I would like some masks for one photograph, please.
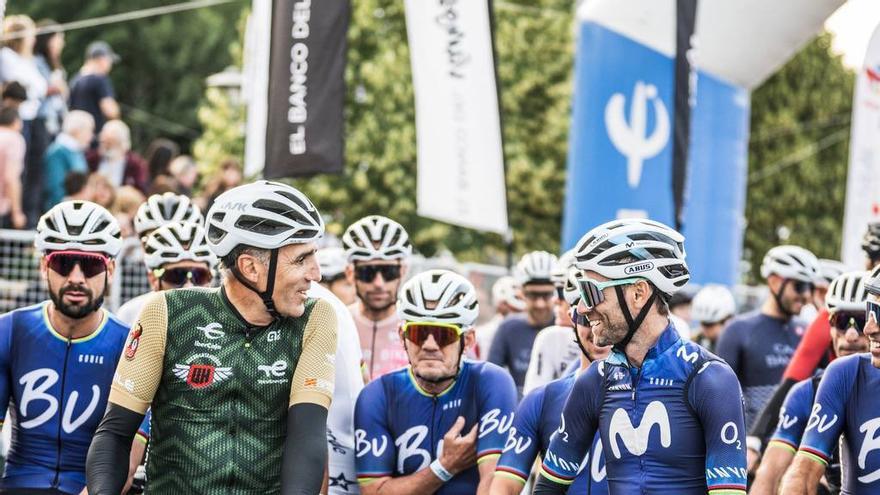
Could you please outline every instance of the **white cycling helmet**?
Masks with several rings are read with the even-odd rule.
[[[702,288],[695,296],[692,301],[691,308],[691,320],[695,322],[704,323],[708,324],[721,322],[735,314],[736,310],[736,305],[734,297],[730,290],[726,286],[711,284]]]
[[[144,240],[144,264],[151,270],[160,268],[165,264],[185,261],[206,262],[211,269],[217,264],[217,258],[206,241],[204,227],[191,222],[171,222],[153,231]]]
[[[170,222],[190,222],[202,225],[204,219],[199,207],[191,202],[189,197],[171,192],[167,192],[163,194],[152,194],[137,210],[134,220],[134,228],[137,234],[141,236]]]
[[[561,285],[565,284],[569,270],[574,267],[576,250],[573,248],[562,254],[558,259],[550,279],[556,284]]]
[[[406,282],[402,288],[398,297],[397,313],[401,320],[408,321],[431,322],[454,324],[466,329],[474,325],[479,314],[479,307],[474,286],[466,278],[451,271],[434,269],[423,272]]]
[[[348,264],[348,260],[345,250],[340,247],[329,247],[317,250],[316,254],[321,271],[322,277],[329,280],[343,274]]]
[[[869,272],[859,271],[851,271],[843,274],[834,279],[831,283],[826,294],[825,299],[826,307],[831,315],[839,311],[852,312],[864,312],[866,308],[866,303],[868,294],[865,284],[869,276]]]
[[[690,278],[689,270],[685,260],[684,237],[677,231],[659,222],[645,219],[622,219],[605,223],[593,229],[581,238],[577,245],[575,266],[580,270],[593,271],[612,280],[617,280],[634,277],[643,278],[651,282],[663,294],[671,296],[687,284]]]
[[[868,293],[876,296],[880,296],[880,264],[878,266],[872,269],[866,276],[864,282],[865,288]]]
[[[370,215],[359,220],[348,227],[342,237],[342,242],[350,262],[358,261],[407,259],[412,254],[412,249],[407,232],[400,224],[386,217],[377,215]]]
[[[827,259],[819,259],[819,277],[816,286],[828,288],[833,280],[845,273],[849,271],[846,265],[839,261]]]
[[[291,186],[281,183],[262,180],[236,187],[223,193],[216,199],[207,216],[207,236],[208,242],[215,254],[222,258],[228,254],[236,247],[242,245],[263,249],[274,250],[290,244],[308,243],[318,240],[324,234],[324,222],[317,209],[305,195]]]
[[[41,252],[68,250],[102,253],[112,258],[118,254],[122,246],[120,227],[114,216],[102,206],[88,201],[72,200],[57,204],[41,217],[38,223],[34,247]]]
[[[518,286],[516,280],[510,276],[502,276],[492,285],[492,300],[494,305],[497,306],[502,302],[507,303],[510,307],[516,311],[523,311],[526,303],[517,297],[517,290]]]
[[[576,268],[571,268],[568,273],[563,290],[563,295],[565,300],[569,306],[573,307],[577,306],[581,297],[579,289],[578,279],[582,276],[582,272]]]
[[[514,275],[517,281],[521,285],[525,285],[531,283],[548,283],[552,282],[554,273],[558,260],[556,256],[546,251],[534,251],[524,255],[517,264],[514,270]]]
[[[761,276],[766,279],[772,274],[788,279],[815,284],[819,279],[819,262],[815,255],[809,251],[798,246],[788,245],[782,245],[770,249],[764,258],[761,267]]]

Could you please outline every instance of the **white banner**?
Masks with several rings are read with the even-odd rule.
[[[843,235],[842,260],[847,266],[860,267],[864,265],[865,255],[861,248],[861,241],[868,223],[880,221],[880,25],[873,33],[866,55],[864,65],[857,77],[854,97],[851,130],[850,152]]]
[[[415,95],[418,151],[418,215],[479,230],[504,233],[508,230],[504,166],[488,4],[486,0],[406,0],[406,17]]]

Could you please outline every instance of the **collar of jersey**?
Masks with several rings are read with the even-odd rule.
[[[680,336],[674,326],[670,322],[662,333],[653,347],[648,352],[643,360],[643,364],[649,360],[654,359],[661,355],[679,340]],[[625,354],[614,349],[607,359],[608,363],[614,365],[622,365],[628,368],[631,367]]]
[[[97,329],[87,336],[70,340],[71,343],[74,344],[86,342],[98,336],[102,332],[108,321],[108,313],[105,308],[101,308],[102,319]],[[42,312],[44,323],[46,327],[54,337],[66,343],[68,339],[55,330],[51,323],[48,314],[49,301],[45,301]]]
[[[433,398],[440,397],[446,394],[453,389],[456,383],[457,383],[457,379],[452,382],[447,388],[438,394],[432,394],[427,392],[421,388],[416,379],[417,378],[414,376],[411,365],[407,367],[407,374],[416,391],[420,394],[426,397]],[[463,370],[464,364],[462,362],[462,368],[459,373],[459,376]]]
[[[224,286],[220,286],[219,292],[222,302],[236,317],[242,324],[244,329],[256,329],[261,330],[272,326],[275,322],[269,324],[264,326],[256,326],[247,321],[234,305],[232,304],[227,295]]]

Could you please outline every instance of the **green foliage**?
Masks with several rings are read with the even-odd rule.
[[[841,58],[830,52],[832,35],[825,33],[816,38],[752,94],[751,137],[749,148],[749,180],[746,210],[745,258],[752,264],[752,281],[760,280],[759,269],[762,257],[773,246],[784,243],[801,245],[823,258],[839,259],[848,161],[849,127],[855,74],[842,65]],[[790,230],[790,239],[779,238],[780,230]]]
[[[80,69],[87,44],[97,39],[105,40],[121,55],[122,61],[111,73],[118,99],[122,105],[123,118],[130,124],[135,148],[143,150],[152,138],[161,136],[174,138],[185,150],[201,132],[195,111],[204,94],[204,81],[207,76],[220,71],[231,63],[229,51],[237,36],[235,24],[246,2],[242,1],[189,11],[71,31],[66,34],[66,47],[63,54],[63,62],[71,77]],[[177,4],[180,0],[97,0],[81,1],[59,0],[11,0],[7,14],[24,13],[36,19],[50,18],[63,23],[164,5]]]

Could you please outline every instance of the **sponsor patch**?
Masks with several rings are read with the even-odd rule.
[[[129,340],[124,352],[125,358],[130,361],[130,360],[134,359],[136,353],[139,346],[139,339],[143,332],[143,329],[140,323],[138,323],[136,328],[132,329],[130,333]]]
[[[643,262],[641,263],[635,264],[627,266],[623,271],[627,274],[635,274],[643,272],[648,271],[654,268],[654,264],[651,262]]]

